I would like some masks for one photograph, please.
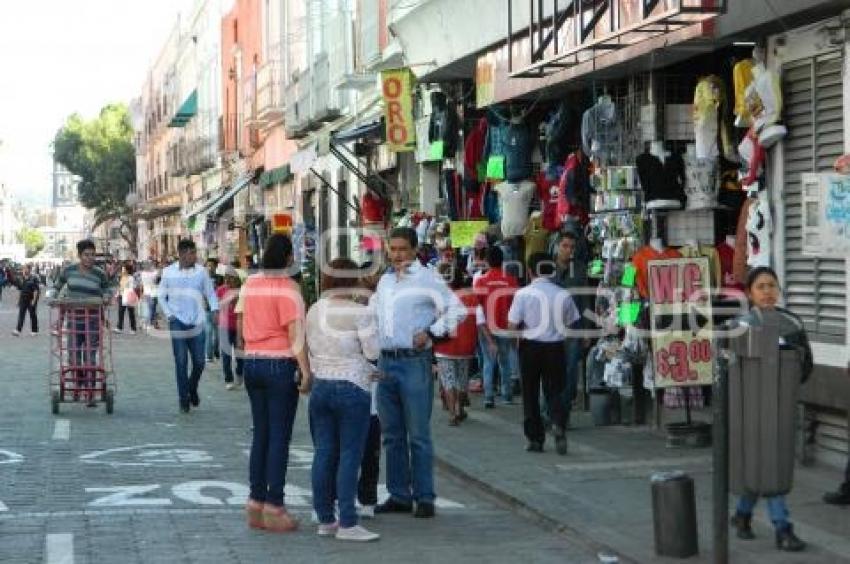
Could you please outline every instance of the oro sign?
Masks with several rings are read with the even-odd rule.
[[[381,74],[382,91],[384,106],[387,145],[391,151],[398,152],[412,151],[416,149],[415,123],[413,119],[412,104],[412,75],[408,68],[384,70]]]

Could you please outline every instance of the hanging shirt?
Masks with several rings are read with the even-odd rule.
[[[637,157],[636,162],[637,171],[641,186],[645,194],[645,201],[662,200],[673,200],[684,201],[684,189],[686,181],[685,166],[682,157],[677,154],[668,156],[663,163],[657,156],[650,153],[643,153]]]
[[[771,240],[773,225],[768,196],[766,191],[760,191],[756,203],[749,207],[747,218],[747,265],[752,268],[763,266],[770,266]]]
[[[560,193],[559,183],[550,181],[542,171],[537,177],[537,192],[542,208],[542,226],[546,229],[552,231],[557,230],[560,224],[558,214],[558,210]]]
[[[478,177],[478,166],[482,162],[485,142],[487,133],[487,122],[486,118],[481,118],[467,137],[464,146],[464,176],[474,181],[481,181],[485,179]]]
[[[559,182],[560,195],[557,212],[559,224],[565,222],[568,217],[577,217],[582,225],[586,225],[588,221],[588,213],[590,206],[590,183],[589,160],[580,151],[576,151],[567,158],[564,169]]]
[[[766,156],[766,152],[758,137],[755,132],[754,128],[751,128],[739,145],[739,153],[743,159],[747,162],[747,174],[741,180],[742,187],[747,188],[759,179],[763,172],[763,166]]]
[[[361,205],[361,214],[363,222],[368,223],[381,223],[385,222],[386,204],[383,199],[378,196],[368,189],[362,198]]]
[[[503,238],[509,238],[521,236],[524,232],[529,219],[529,208],[534,192],[535,186],[533,182],[526,181],[515,184],[507,182],[496,185],[494,189],[499,195],[502,211],[501,229]]]
[[[622,135],[621,127],[617,118],[616,106],[608,97],[602,97],[598,102],[584,113],[582,119],[582,147],[585,155],[591,155],[598,158],[605,163],[615,160],[619,154]]]
[[[524,261],[527,262],[532,254],[538,252],[547,252],[548,239],[550,234],[544,227],[541,213],[535,210],[531,215],[524,233],[524,241],[525,245],[524,254]]]
[[[714,290],[719,290],[722,285],[722,278],[720,258],[715,247],[708,245],[700,244],[696,247],[690,246],[684,246],[679,248],[679,252],[683,258],[695,258],[704,257],[708,259],[709,263],[709,275],[711,280],[712,286]]]
[[[735,115],[739,117],[741,126],[748,127],[753,120],[746,102],[746,90],[753,81],[753,59],[745,59],[735,64],[733,68],[733,80],[735,96],[735,106],[734,111]]]
[[[645,245],[636,251],[631,260],[632,264],[636,270],[636,285],[639,295],[645,299],[649,299],[648,262],[654,260],[681,258],[681,254],[677,250],[668,247],[659,252],[650,245]]]
[[[769,70],[762,64],[757,64],[752,69],[753,81],[746,90],[746,102],[754,121],[753,125],[758,133],[765,127],[774,124],[779,120],[782,110],[783,101],[780,82],[777,73]]]
[[[749,210],[756,200],[752,198],[748,198],[742,206],[739,213],[736,231],[736,239],[734,251],[733,268],[733,275],[736,282],[741,285],[745,284],[747,275],[747,249],[748,245],[747,238],[747,223],[749,216]]]
[[[721,279],[721,287],[726,288],[740,290],[744,289],[743,285],[738,283],[735,279],[733,272],[734,256],[735,248],[724,241],[717,245],[716,249],[720,263]]]

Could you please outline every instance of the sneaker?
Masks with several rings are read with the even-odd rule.
[[[749,515],[736,512],[730,519],[730,523],[737,531],[737,538],[744,540],[749,540],[756,539],[751,527],[752,515]]]
[[[36,337],[40,334],[37,332],[30,332],[30,336],[32,337]]]
[[[395,500],[394,498],[390,497],[383,503],[376,506],[375,511],[376,514],[389,513],[411,513],[413,510],[413,504],[407,501],[407,503]]]
[[[263,503],[249,499],[246,503],[245,508],[247,522],[249,527],[255,529],[264,529],[263,516]]]
[[[789,524],[787,528],[776,531],[776,540],[775,540],[777,549],[784,551],[795,552],[803,551],[807,544],[796,536],[793,531],[793,525]]]
[[[529,441],[526,447],[526,452],[534,452],[541,453],[544,451],[542,442],[533,441]]]
[[[335,535],[335,539],[348,541],[365,542],[376,541],[380,538],[379,534],[370,531],[361,526],[357,525],[352,527],[339,527]]]
[[[118,334],[119,334],[123,333],[123,329],[119,328],[115,327],[117,328],[113,328],[113,333]]]
[[[235,389],[235,384],[232,382],[227,382],[225,388],[227,389],[225,390],[231,391]]]
[[[291,516],[283,506],[277,506],[270,504],[265,504],[262,512],[263,524],[264,528],[272,532],[288,532],[295,531],[298,527],[298,521],[292,516]]]
[[[824,494],[823,501],[828,504],[835,505],[850,505],[850,484],[846,484],[841,486],[838,491]]]
[[[375,519],[375,513],[376,505],[363,505],[358,508],[358,517],[366,519]]]
[[[20,336],[20,331],[16,330],[13,330],[11,334],[16,337]]]
[[[328,537],[336,535],[339,528],[338,522],[334,522],[332,523],[325,523],[327,524],[320,523],[317,528],[316,534],[321,537]]]
[[[132,335],[136,335],[138,331],[130,329],[132,330],[129,330],[129,334]]]

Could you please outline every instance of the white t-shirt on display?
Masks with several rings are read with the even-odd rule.
[[[502,210],[501,230],[503,238],[517,237],[523,235],[529,220],[529,206],[535,191],[535,184],[529,180],[516,183],[505,182],[495,186],[494,190],[499,194]]]

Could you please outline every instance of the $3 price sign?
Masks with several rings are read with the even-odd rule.
[[[692,364],[706,363],[711,361],[712,346],[709,339],[687,341],[679,340],[668,343],[666,347],[657,350],[655,356],[657,373],[665,378],[670,378],[676,382],[685,382],[697,380],[699,375],[697,371],[693,369]]]

